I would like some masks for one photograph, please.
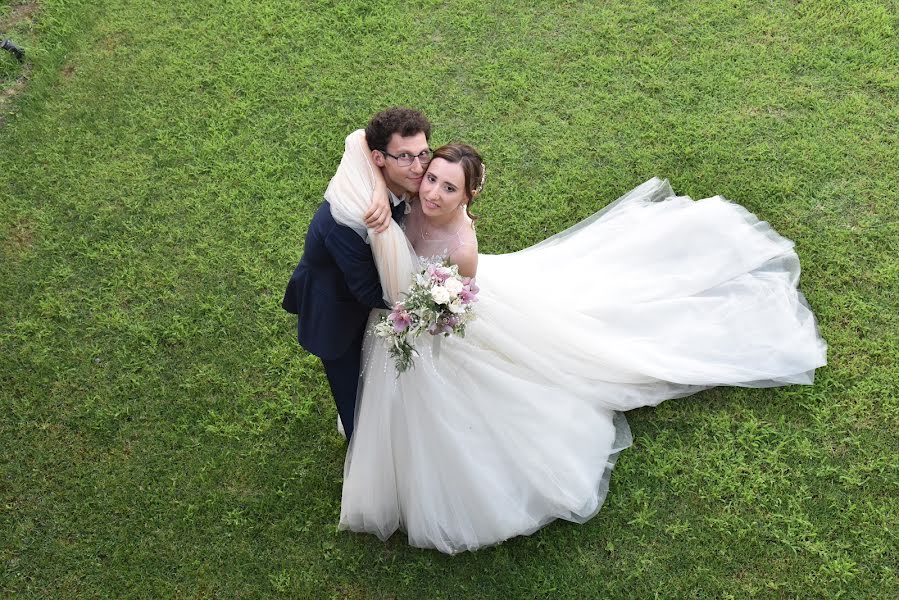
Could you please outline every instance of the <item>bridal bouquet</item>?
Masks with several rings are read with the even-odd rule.
[[[435,335],[448,336],[452,334],[464,336],[466,323],[473,319],[472,304],[476,302],[479,289],[473,279],[459,275],[457,266],[444,262],[427,264],[415,277],[404,301],[397,303],[388,315],[383,316],[375,327],[375,334],[386,339],[389,346],[389,354],[394,358],[397,371],[403,372],[413,365],[413,353],[417,353],[412,344],[415,338],[425,332]]]

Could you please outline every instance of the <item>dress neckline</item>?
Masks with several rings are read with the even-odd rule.
[[[422,240],[434,242],[448,241],[454,237],[458,238],[459,234],[464,227],[471,224],[471,220],[465,215],[456,230],[442,238],[438,238],[432,237],[426,233],[423,227],[425,223],[426,218],[420,205],[421,200],[419,198],[416,204],[419,220],[417,227],[419,231],[419,235]]]

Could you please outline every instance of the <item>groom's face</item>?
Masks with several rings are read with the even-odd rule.
[[[395,133],[391,137],[386,147],[389,156],[377,151],[373,151],[373,158],[377,166],[381,167],[388,188],[399,197],[405,192],[414,196],[418,194],[422,179],[427,165],[423,165],[416,157],[408,166],[400,166],[394,157],[406,155],[415,157],[429,149],[427,138],[423,131],[408,137],[403,137]]]

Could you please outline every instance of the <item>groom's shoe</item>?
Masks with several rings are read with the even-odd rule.
[[[337,421],[337,430],[340,435],[346,440],[346,436],[344,428],[341,420],[339,415],[338,414]]]

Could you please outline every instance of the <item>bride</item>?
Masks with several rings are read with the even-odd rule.
[[[382,340],[371,333],[382,311],[372,311],[363,350],[363,368],[353,436],[346,457],[339,528],[372,533],[384,541],[398,529],[405,531],[411,545],[455,554],[530,533],[558,518],[581,523],[595,515],[604,501],[616,456],[632,442],[622,412],[720,385],[759,387],[812,383],[815,368],[825,365],[826,346],[797,284],[800,268],[792,243],[740,206],[717,196],[697,201],[674,194],[667,181],[653,178],[579,224],[523,251],[501,255],[479,255],[470,207],[484,186],[485,168],[478,153],[468,145],[454,144],[436,150],[402,228],[393,221],[384,233],[372,235],[372,247],[387,302],[399,301],[423,258],[449,258],[465,276],[476,276],[481,292],[465,336],[417,338],[415,368],[398,374]],[[384,194],[378,171],[370,167],[363,134],[356,132],[347,138],[346,153],[329,190],[335,220],[359,228],[369,199]]]

